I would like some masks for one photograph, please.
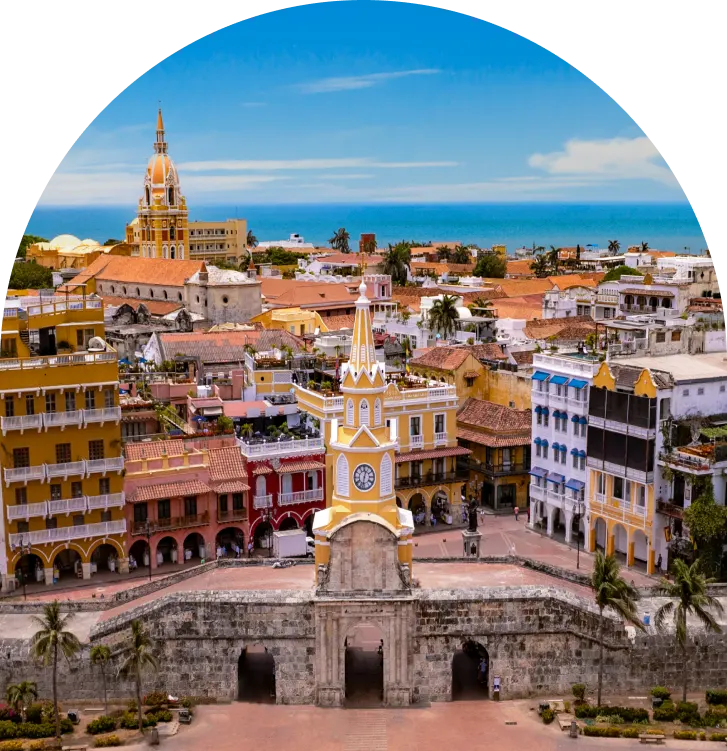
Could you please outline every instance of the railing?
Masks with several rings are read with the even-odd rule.
[[[272,508],[272,494],[268,494],[266,495],[255,495],[253,498],[253,508],[256,509]]]
[[[33,480],[45,480],[46,476],[46,464],[32,466],[19,468],[6,468],[4,471],[4,477],[6,484],[13,482],[22,482],[26,483]]]
[[[422,449],[424,440],[422,435],[411,435],[410,438],[410,449]]]
[[[636,481],[642,484],[648,484],[653,482],[654,476],[653,471],[641,471],[608,462],[589,456],[587,459],[587,466],[591,468],[595,469]]]
[[[152,534],[158,531],[166,531],[180,528],[184,528],[209,523],[210,519],[208,511],[200,514],[185,516],[167,517],[148,521],[149,530]],[[134,522],[132,528],[132,534],[146,534],[147,528],[147,521],[143,522]]]
[[[545,500],[547,490],[543,486],[539,486],[533,483],[530,483],[529,490],[530,497],[533,499],[542,501]]]
[[[247,511],[244,507],[240,509],[234,509],[226,511],[217,511],[217,517],[219,522],[242,521],[247,520]]]
[[[105,474],[112,471],[121,472],[124,468],[124,458],[120,456],[104,459],[92,460],[86,461],[86,470],[89,475],[93,473],[101,473]]]
[[[10,522],[16,519],[28,519],[31,517],[44,517],[48,515],[48,503],[44,501],[36,503],[12,505],[7,505],[7,517]]]
[[[72,299],[55,302],[43,302],[36,298],[40,302],[34,305],[26,303],[26,308],[29,316],[34,316],[45,315],[64,312],[71,310],[98,309],[102,309],[102,300],[85,299]]]
[[[10,430],[20,430],[22,434],[26,430],[36,429],[40,430],[42,426],[42,414],[7,417],[0,418],[0,427],[4,436]]]
[[[661,500],[657,500],[657,512],[669,517],[677,519],[683,519],[684,509],[683,507],[668,501]]]
[[[0,359],[0,370],[15,370],[42,369],[75,365],[85,365],[99,363],[117,363],[117,355],[116,351],[95,353],[89,352],[61,355],[8,359]]]
[[[435,433],[434,440],[434,446],[442,445],[446,445],[448,442],[448,432],[439,432]]]
[[[453,482],[466,482],[468,479],[468,474],[465,470],[445,473],[429,473],[418,476],[400,477],[395,480],[395,489],[402,489],[416,487],[422,487]]]
[[[9,535],[9,542],[12,549],[20,544],[30,542],[31,545],[35,545],[81,539],[86,539],[126,533],[126,519],[114,521],[49,529]]]
[[[480,470],[496,474],[520,473],[528,471],[529,467],[523,462],[512,462],[490,463],[485,462],[477,466]],[[475,468],[475,465],[470,465],[474,468]]]
[[[65,513],[67,515],[74,512],[86,512],[87,508],[87,499],[83,496],[75,498],[52,500],[48,502],[49,515]]]
[[[402,401],[438,401],[457,398],[456,386],[444,386],[440,387],[415,389],[405,389],[401,390]],[[388,400],[395,404],[397,400]]]
[[[114,422],[119,422],[121,418],[121,408],[120,406],[97,409],[85,410],[83,411],[85,423],[101,423],[113,421]]]
[[[612,500],[614,505],[624,511],[630,514],[631,510],[631,505],[630,501],[623,499],[619,499],[614,497]]]
[[[279,493],[278,498],[278,506],[299,504],[300,503],[317,502],[323,500],[323,487],[315,489],[285,493]]]
[[[90,496],[87,497],[89,511],[99,509],[106,509],[116,507],[123,507],[125,504],[125,493],[123,492],[118,493]]]
[[[47,412],[42,414],[44,427],[47,429],[51,427],[61,427],[62,429],[69,425],[76,425],[80,428],[83,423],[83,410],[71,410],[73,411],[55,412]]]
[[[641,516],[646,516],[647,510],[647,506],[645,505],[634,504],[632,511],[635,514]]]
[[[542,368],[549,371],[555,368],[560,372],[566,373],[579,374],[592,377],[597,371],[600,365],[599,361],[592,362],[582,359],[535,353],[533,357],[533,364],[535,369]]]
[[[48,478],[62,477],[62,478],[66,479],[70,476],[83,476],[86,472],[86,463],[82,460],[80,461],[51,464],[46,464],[46,474]]]
[[[243,438],[240,443],[241,453],[248,459],[253,459],[258,457],[265,458],[274,456],[295,455],[310,453],[323,453],[325,449],[323,437],[313,438],[281,440],[270,440],[259,442]]]
[[[678,449],[669,454],[661,454],[659,458],[664,462],[670,464],[684,467],[693,470],[709,471],[711,465],[714,461],[714,457],[700,457],[681,452]]]

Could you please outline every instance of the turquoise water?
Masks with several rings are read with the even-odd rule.
[[[655,249],[697,253],[707,246],[696,217],[688,204],[539,204],[380,205],[363,205],[191,206],[190,218],[200,220],[222,220],[236,217],[245,218],[259,240],[281,240],[297,232],[315,244],[326,244],[335,229],[344,225],[355,241],[362,232],[375,232],[379,245],[404,239],[420,241],[459,241],[487,247],[497,243],[505,243],[510,251],[524,245],[585,246],[589,244],[607,247],[609,240],[618,239],[624,251],[627,246],[646,242]],[[26,232],[50,238],[63,232],[104,242],[108,238],[123,239],[125,224],[134,217],[134,207],[35,208]]]

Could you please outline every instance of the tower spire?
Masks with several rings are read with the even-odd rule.
[[[365,370],[372,375],[376,364],[374,340],[370,315],[370,302],[366,295],[367,288],[363,278],[359,288],[359,297],[356,302],[356,309],[350,357],[349,362],[349,367],[355,378],[361,370]]]
[[[164,138],[164,127],[161,106],[158,111],[157,127],[156,132],[155,153],[167,153],[167,145]]]

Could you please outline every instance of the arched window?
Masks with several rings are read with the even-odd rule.
[[[166,245],[164,245],[162,251],[162,256],[163,258],[167,258],[168,256],[168,249]]]
[[[381,423],[381,402],[379,398],[376,398],[374,406],[374,426],[379,426]]]
[[[173,187],[169,187],[168,192],[168,201],[169,205],[174,205],[174,189]]]
[[[170,229],[170,238],[171,240],[175,240],[176,238],[176,228],[172,226]]]
[[[148,186],[146,186],[145,191],[145,201],[148,206],[150,203],[150,190]]]
[[[175,248],[173,245],[170,250],[170,257],[171,259],[175,259],[176,257],[176,253]]]
[[[337,460],[336,467],[336,489],[337,495],[344,497],[348,497],[349,493],[349,470],[347,458],[344,454],[340,454]]]
[[[182,301],[183,298],[181,293],[178,293],[178,300],[181,301]]]
[[[126,295],[127,293],[127,289],[125,286],[121,289],[123,290],[123,294]]]
[[[390,455],[387,453],[382,460],[380,468],[380,491],[382,498],[392,494],[393,490],[392,479],[392,463]]]
[[[150,288],[149,293],[150,298],[153,298],[154,296],[154,290]]]
[[[307,481],[306,488],[308,490],[314,490],[318,488],[318,471],[308,471],[306,481]]]
[[[284,473],[282,477],[282,493],[293,493],[292,473]]]
[[[136,288],[136,296],[139,297],[141,296],[140,291],[140,289],[138,288]]]
[[[259,475],[256,481],[256,485],[255,496],[263,496],[267,494],[266,491],[267,490],[266,483],[266,479],[264,475]]]
[[[347,426],[354,426],[354,404],[353,400],[349,398],[347,402],[346,421]]]
[[[164,299],[168,299],[168,294],[166,290],[165,289],[163,293]]]
[[[359,422],[361,426],[366,425],[367,427],[370,423],[369,406],[367,399],[362,399],[359,405]]]

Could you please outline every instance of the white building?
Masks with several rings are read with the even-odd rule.
[[[303,237],[296,233],[289,235],[288,240],[270,241],[264,241],[258,242],[257,249],[266,249],[272,247],[280,247],[288,250],[313,249],[317,246],[311,243],[306,243]]]

